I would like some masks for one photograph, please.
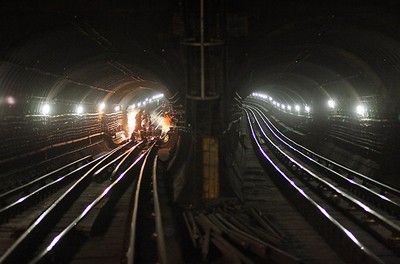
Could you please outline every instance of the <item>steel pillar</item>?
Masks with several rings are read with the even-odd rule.
[[[192,1],[186,0],[185,5],[185,22],[186,38],[182,42],[186,55],[186,124],[192,130],[194,141],[194,156],[188,172],[194,180],[187,183],[196,185],[189,189],[196,190],[197,195],[192,194],[193,199],[206,201],[219,198],[219,179],[221,175],[219,145],[219,139],[221,132],[225,126],[225,119],[223,105],[225,94],[225,49],[223,37],[224,33],[224,0],[204,0]]]

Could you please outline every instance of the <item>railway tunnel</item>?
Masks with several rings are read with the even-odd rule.
[[[399,121],[400,117],[399,69],[400,47],[400,5],[395,1],[269,1],[213,0],[133,1],[126,3],[115,1],[5,1],[0,6],[0,263],[337,263],[399,263],[400,241]]]

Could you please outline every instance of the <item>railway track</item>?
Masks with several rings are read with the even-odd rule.
[[[127,146],[129,144],[125,144],[94,160],[92,160],[92,156],[87,156],[73,162],[24,184],[10,190],[0,195],[1,200],[0,219],[0,223],[6,222],[6,221],[15,216],[24,209],[34,205],[45,198],[54,191],[64,187],[81,175],[85,174],[98,164],[105,161]]]
[[[333,173],[343,175],[352,180],[355,180],[356,182],[369,187],[369,189],[382,195],[386,195],[388,199],[392,200],[397,203],[396,208],[400,201],[400,190],[399,190],[388,185],[377,181],[360,173],[338,163],[315,152],[299,144],[282,133],[265,114],[263,111],[265,109],[256,105],[247,105],[250,107],[261,115],[262,115],[263,123],[270,127],[276,136],[280,141],[288,146],[293,150],[310,161],[315,162],[322,168]]]
[[[133,203],[133,211],[130,223],[130,231],[127,254],[126,255],[126,263],[168,263],[167,255],[161,216],[160,203],[158,196],[157,179],[157,162],[158,156],[149,152],[141,169],[135,189]]]
[[[245,110],[253,143],[267,169],[279,176],[276,181],[287,190],[291,190],[290,195],[306,216],[319,230],[347,261],[362,261],[372,263],[379,263],[383,262],[394,263],[399,261],[397,254],[399,250],[398,199],[397,190],[389,186],[382,184],[349,169],[309,150],[286,137],[269,121],[268,117],[257,108],[246,105]],[[349,255],[343,249],[344,245],[358,253]]]
[[[72,174],[79,171],[82,171],[89,166],[83,164],[91,162],[93,158],[89,155],[79,159],[64,166],[46,174],[35,179],[25,184],[20,185],[5,192],[0,195],[0,199],[2,207],[0,215],[3,214],[3,211],[6,207],[6,205],[10,205],[23,197],[24,194],[29,194],[42,187],[51,181],[64,174]]]
[[[71,167],[78,167],[85,161],[83,160],[77,163],[74,162],[80,160],[80,158],[75,160],[73,158],[81,156],[80,152],[81,153],[102,144],[105,141],[100,140],[98,141],[78,149],[66,152],[62,154],[31,165],[10,169],[6,169],[6,172],[0,175],[0,192],[3,194],[10,190],[31,182],[34,178],[41,177],[48,174],[60,174],[64,171],[68,171]],[[92,159],[91,155],[89,155],[83,158]],[[59,163],[66,164],[59,168]],[[0,201],[5,200],[0,195]]]
[[[293,154],[294,154],[304,162],[309,162],[314,165],[318,171],[325,174],[358,196],[363,199],[367,199],[373,204],[385,210],[389,214],[399,219],[400,215],[400,190],[397,189],[366,176],[327,158],[297,143],[286,136],[281,132],[259,108],[251,107],[250,107],[260,118],[261,123],[267,128],[280,143],[288,147]]]
[[[0,227],[2,237],[1,248],[5,250],[1,254],[0,263],[31,263],[64,262],[73,258],[82,244],[76,241],[83,241],[90,242],[90,237],[108,232],[114,218],[126,217],[126,213],[136,200],[136,196],[140,197],[157,194],[156,188],[157,184],[151,184],[156,178],[157,158],[154,154],[156,150],[156,140],[150,142],[140,142],[134,145],[127,143],[94,160],[90,161],[74,170],[58,177],[43,176],[32,182],[12,190],[8,203],[0,212],[3,223]],[[154,205],[153,209],[147,209],[156,213],[155,228],[152,232],[162,238],[161,218],[157,197],[153,197]],[[147,197],[137,201],[136,209],[130,218],[122,221],[142,224],[142,217],[145,205],[140,204]],[[123,247],[127,249],[132,247],[127,245],[129,231],[121,230],[117,233],[127,237],[122,237]],[[26,223],[19,226],[20,230],[17,234],[10,234],[9,230],[13,223],[22,223]],[[123,209],[125,214],[113,215],[113,210],[122,204],[129,207]],[[156,248],[162,249],[163,242],[158,242]],[[148,179],[150,171],[153,175],[153,181]],[[160,253],[160,259],[164,259],[165,253]],[[30,216],[30,220],[24,221],[28,215]],[[149,191],[148,186],[152,186],[153,190]],[[129,254],[118,259],[127,258]],[[146,226],[148,221],[143,221]],[[121,224],[116,226],[121,229]],[[141,242],[135,244],[140,246]],[[116,261],[115,257],[112,262]],[[123,201],[128,200],[133,202]]]

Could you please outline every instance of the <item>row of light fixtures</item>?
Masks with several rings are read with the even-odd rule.
[[[143,101],[136,104],[132,104],[130,107],[134,108],[138,107],[139,108],[148,104],[159,100],[163,97],[164,97],[164,94],[157,94],[150,98],[147,98]],[[51,108],[50,104],[46,103],[44,104],[43,104],[40,110],[41,114],[46,116],[50,114],[51,112]],[[79,115],[83,114],[84,113],[84,109],[83,105],[77,105],[75,109],[75,113]],[[106,106],[105,102],[101,102],[98,106],[98,111],[101,113],[105,112]],[[117,104],[114,108],[114,111],[117,112],[121,111],[121,106]]]
[[[253,97],[257,97],[268,100],[271,103],[276,107],[281,110],[292,112],[292,106],[290,105],[286,105],[282,103],[280,103],[274,100],[272,97],[265,94],[259,93],[252,93],[252,94]],[[294,111],[298,113],[299,115],[302,110],[302,107],[298,104],[297,104],[293,106]],[[303,108],[304,108],[304,112],[308,114],[312,111],[311,110],[310,106],[306,105],[304,105]]]
[[[359,103],[361,104],[356,105],[355,109],[355,113],[359,116],[362,117],[366,117],[368,112],[367,109],[367,107],[363,104]],[[332,99],[329,99],[327,102],[328,108],[332,109],[332,110],[336,108],[336,101]]]
[[[130,104],[130,108],[139,108],[145,106],[150,103],[157,102],[162,98],[164,97],[164,94],[158,94],[139,102],[135,103],[131,105]]]
[[[271,103],[276,107],[281,110],[292,112],[292,106],[283,104],[276,101],[270,96],[265,94],[259,93],[252,93],[253,98],[254,97],[258,97],[267,100]],[[368,112],[366,107],[363,103],[362,105],[361,103],[356,106],[355,111],[356,114],[361,117],[366,117]],[[332,99],[327,100],[327,105],[329,109],[334,110],[337,106],[337,102]],[[296,104],[295,106],[294,104],[294,109],[299,115],[302,110],[302,108],[300,105]],[[311,110],[310,106],[306,105],[304,105],[304,112],[308,114],[312,111]]]

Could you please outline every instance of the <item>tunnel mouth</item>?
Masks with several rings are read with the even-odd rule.
[[[309,104],[318,105],[318,111],[324,111],[327,101],[332,98],[342,103],[349,112],[354,112],[358,102],[368,104],[372,116],[382,119],[388,118],[398,121],[399,105],[398,73],[399,69],[398,64],[400,51],[399,32],[392,27],[395,23],[391,15],[379,17],[372,12],[363,15],[350,9],[349,14],[332,14],[332,16],[312,16],[299,20],[294,19],[270,31],[263,31],[264,35],[258,39],[253,48],[248,54],[248,64],[253,66],[246,72],[238,73],[235,77],[249,80],[241,95],[246,96],[254,92],[263,90],[278,98],[290,100],[290,96]]]
[[[100,54],[87,56],[73,55],[75,60],[71,60],[69,65],[61,65],[66,63],[60,59],[62,47],[50,54],[42,53],[44,49],[60,44],[56,39],[46,43],[47,47],[37,47],[37,40],[24,43],[8,52],[7,58],[0,63],[0,83],[4,85],[0,95],[0,135],[2,136],[0,158],[0,167],[7,170],[22,164],[29,165],[57,157],[62,153],[84,148],[102,140],[101,146],[90,147],[91,150],[81,152],[95,154],[99,151],[111,148],[129,138],[133,130],[134,123],[129,122],[133,117],[140,101],[142,107],[154,111],[153,106],[170,109],[171,106],[168,99],[173,93],[171,88],[139,59],[138,64],[134,64],[128,55],[111,56],[106,54]],[[87,47],[82,47],[81,50],[73,50],[77,53],[83,53]],[[158,123],[162,123],[159,116],[154,116]],[[33,63],[33,57],[38,57],[37,63]]]

